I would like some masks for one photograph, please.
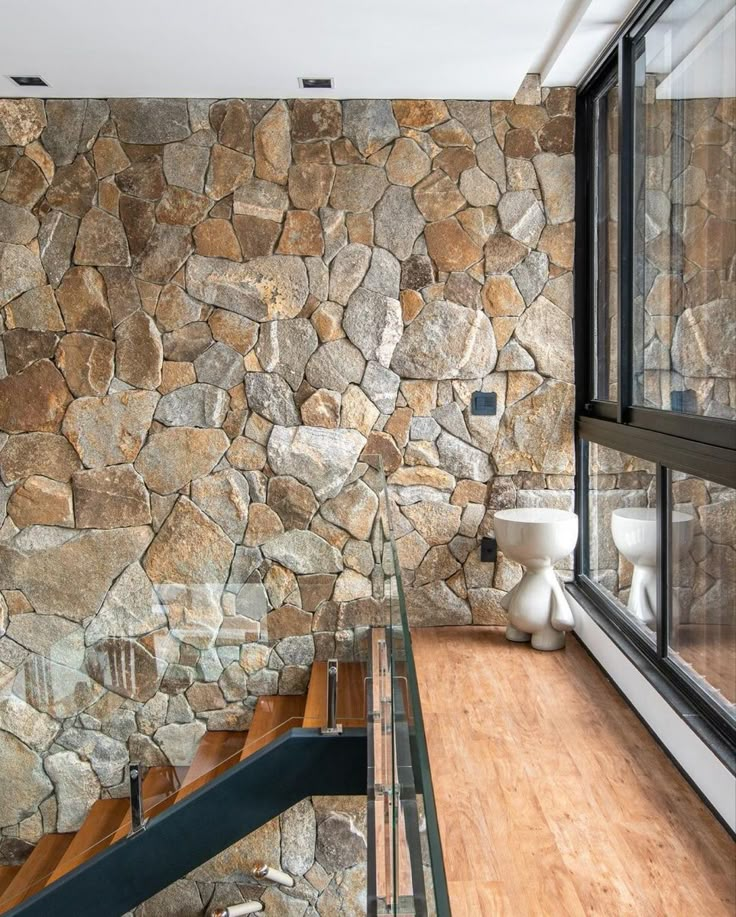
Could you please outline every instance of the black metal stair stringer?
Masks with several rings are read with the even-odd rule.
[[[145,831],[114,844],[9,912],[7,917],[120,917],[304,798],[317,795],[366,795],[367,741],[365,728],[346,728],[342,735],[322,735],[319,729],[294,728],[151,820]]]

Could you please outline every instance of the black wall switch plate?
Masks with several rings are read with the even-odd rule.
[[[491,537],[484,537],[481,539],[480,554],[480,558],[481,562],[496,562],[497,558],[497,543],[495,538]]]
[[[472,394],[471,405],[471,415],[481,415],[491,416],[497,414],[497,394],[494,392],[476,392]]]

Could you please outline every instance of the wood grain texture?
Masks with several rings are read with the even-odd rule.
[[[582,647],[572,638],[564,651],[544,654],[505,640],[502,628],[419,628],[412,634],[453,917],[620,917],[732,917],[736,909],[736,846]]]
[[[258,700],[249,732],[242,751],[241,760],[252,754],[291,729],[301,727],[304,714],[306,699],[304,695],[282,695],[278,696],[262,696]]]
[[[33,852],[13,878],[0,899],[0,913],[4,913],[21,903],[22,901],[41,890],[44,886],[48,877],[55,868],[73,840],[74,834],[49,834],[42,837]]]
[[[347,727],[361,727],[365,725],[365,709],[366,705],[365,684],[367,673],[365,665],[359,662],[340,662],[338,666],[337,707],[337,722]],[[321,728],[327,724],[327,662],[314,662],[310,680],[304,717],[304,728]]]

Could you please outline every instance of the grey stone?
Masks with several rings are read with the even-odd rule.
[[[86,467],[101,468],[107,465],[126,463],[135,460],[148,432],[159,398],[156,392],[125,391],[98,398],[92,397],[77,398],[68,408],[62,426],[62,431],[72,444]]]
[[[403,332],[403,322],[401,306],[398,300],[361,286],[352,295],[348,303],[343,320],[343,327],[348,337],[361,351],[366,360],[374,360],[388,368],[395,348]]]
[[[137,264],[136,273],[141,279],[152,283],[163,284],[168,283],[187,260],[193,249],[191,233],[187,226],[164,224],[158,223],[155,227]]]
[[[399,136],[400,132],[389,100],[356,99],[343,101],[343,134],[351,140],[364,157],[368,157]]]
[[[164,173],[169,184],[201,193],[204,189],[205,176],[209,162],[209,149],[190,142],[169,143],[164,147],[163,160]]]
[[[573,220],[575,208],[574,179],[575,160],[572,154],[557,156],[551,153],[542,153],[534,157],[533,163],[538,177],[548,221],[552,224],[559,224]]]
[[[532,191],[514,191],[505,193],[498,206],[499,217],[503,230],[517,240],[529,246],[536,246],[545,224],[545,217],[541,207]]]
[[[57,166],[69,164],[74,160],[78,150],[87,105],[87,101],[83,99],[49,99],[46,103],[46,113],[47,123],[40,140],[44,147],[51,156]]]
[[[367,364],[361,385],[363,391],[375,405],[381,413],[388,415],[394,411],[401,379],[396,373],[376,362],[371,361]]]
[[[482,377],[493,369],[497,355],[494,333],[488,317],[481,311],[471,310],[459,305],[444,301],[438,301],[428,304],[406,329],[394,352],[391,368],[404,378],[432,379],[458,379]]]
[[[365,862],[367,846],[365,837],[349,815],[339,812],[330,815],[318,824],[317,835],[316,859],[328,871],[344,870]]]
[[[43,217],[38,238],[41,261],[52,286],[57,287],[71,264],[71,258],[79,224],[77,219],[59,210],[52,210]]]
[[[475,152],[478,164],[485,174],[495,181],[501,192],[505,191],[507,186],[506,169],[506,164],[504,155],[500,148],[495,136],[491,135],[477,145]]]
[[[143,644],[132,638],[122,637],[109,637],[88,647],[85,656],[86,668],[92,678],[108,690],[135,701],[145,702],[155,695],[158,690],[166,665],[165,660],[152,654]]]
[[[280,816],[281,826],[281,866],[290,874],[296,876],[302,876],[313,866],[316,840],[316,819],[311,799],[305,799],[288,809]]]
[[[441,466],[459,479],[470,479],[482,482],[488,481],[492,474],[488,454],[472,446],[457,437],[443,431],[436,442],[440,458]]]
[[[278,642],[275,647],[275,651],[286,665],[310,665],[314,659],[314,638],[310,635],[304,636],[291,636],[283,639]]]
[[[120,98],[110,100],[111,113],[117,127],[118,136],[121,141],[134,144],[156,144],[169,143],[186,139],[191,133],[186,99],[139,98],[131,99]]]
[[[383,196],[375,211],[375,236],[376,244],[392,252],[398,259],[403,260],[411,255],[417,238],[424,228],[425,222],[414,201],[411,189],[392,185]]]
[[[193,480],[211,472],[223,456],[230,443],[224,431],[220,429],[185,427],[166,427],[148,439],[135,464],[136,471],[143,477],[147,487],[159,494],[166,495],[174,492],[187,485]]]
[[[433,441],[437,439],[441,432],[440,427],[436,420],[432,417],[420,416],[412,417],[410,428],[410,440]]]
[[[465,422],[462,412],[456,402],[452,402],[440,406],[432,411],[432,415],[439,425],[452,434],[468,443],[471,443],[471,437]]]
[[[373,210],[376,204],[381,198],[389,183],[383,169],[372,165],[355,164],[337,167],[334,181],[329,201],[331,207],[337,210],[353,212],[365,212]],[[410,189],[405,189],[411,197]]]
[[[306,368],[306,379],[316,389],[325,388],[342,393],[352,383],[360,383],[365,369],[365,361],[360,351],[348,339],[343,338],[338,340],[328,342],[320,346],[311,357]]]
[[[541,374],[566,382],[572,382],[574,373],[572,321],[568,315],[541,295],[523,314],[516,327],[515,333],[518,340],[534,357],[537,369]]]
[[[4,201],[0,201],[0,242],[25,245],[33,240],[38,233],[39,225],[38,219],[27,209]]]
[[[528,352],[520,344],[514,337],[504,347],[499,355],[496,367],[496,371],[512,371],[533,370],[536,368],[534,360]]]
[[[59,723],[51,717],[39,711],[14,694],[9,694],[0,698],[0,737],[3,732],[13,735],[34,751],[41,753],[48,749],[60,729]]]
[[[170,885],[165,889],[147,900],[136,911],[137,917],[186,917],[202,912],[203,902],[199,893],[197,883],[189,879],[180,879]],[[237,898],[232,901],[228,900],[228,904],[239,903]],[[132,917],[132,915],[125,915],[125,917]]]
[[[394,299],[399,299],[401,268],[399,261],[388,251],[375,246],[372,251],[371,264],[362,284],[366,289]]]
[[[234,387],[243,381],[244,371],[243,357],[239,352],[223,342],[217,341],[194,360],[194,366],[198,382],[210,384],[228,390]]]
[[[103,786],[109,787],[120,783],[124,777],[124,769],[129,759],[126,745],[100,732],[89,729],[71,728],[66,730],[57,738],[57,744],[75,753],[90,763],[98,779]]]
[[[490,104],[486,101],[453,101],[446,102],[451,115],[462,123],[470,132],[476,142],[480,142],[492,136],[493,132],[491,121]]]
[[[258,178],[251,178],[236,189],[234,194],[233,209],[234,214],[251,216],[277,223],[282,222],[289,205],[288,195],[286,189],[270,181],[265,181]]]
[[[30,289],[46,284],[46,275],[39,257],[23,245],[0,243],[0,307]]]
[[[371,250],[368,246],[357,243],[351,243],[343,248],[333,259],[330,266],[329,300],[345,306],[350,297],[363,280],[371,260]]]
[[[300,416],[294,400],[294,395],[288,384],[279,375],[266,373],[247,373],[245,381],[246,395],[250,409],[265,417],[273,423],[285,426],[297,426],[300,421]]]
[[[125,569],[106,596],[101,608],[88,626],[85,635],[88,645],[110,637],[133,636],[141,636],[165,626],[167,622],[166,616],[159,603],[150,581],[137,560]]]
[[[77,755],[70,751],[64,751],[49,756],[44,763],[45,770],[53,782],[58,809],[56,830],[60,833],[70,833],[78,830],[95,801],[99,798],[100,786],[90,764],[79,759]]]
[[[276,373],[283,377],[296,392],[302,382],[307,362],[319,345],[317,335],[310,321],[304,318],[286,319],[266,323],[261,327],[259,339],[256,348],[256,353],[263,370],[268,373]]]
[[[187,289],[190,294],[205,302],[224,308],[258,321],[295,317],[305,304],[309,290],[307,271],[302,260],[298,257],[277,255],[253,259],[246,263],[240,263],[194,255],[187,262],[186,275]]]
[[[74,716],[99,699],[104,692],[102,688],[81,671],[32,655],[26,660],[18,671],[13,686],[14,693],[24,698],[37,709],[58,719]]]
[[[0,758],[3,762],[3,782],[6,789],[0,796],[0,827],[13,826],[33,814],[41,803],[52,791],[53,787],[44,770],[39,756],[15,736],[0,730]],[[12,786],[12,793],[6,790]]]
[[[284,533],[266,542],[262,547],[264,556],[299,574],[328,573],[341,571],[343,567],[340,552],[311,531],[293,530]]]
[[[456,595],[443,580],[420,587],[407,589],[406,596],[407,614],[409,622],[412,626],[424,626],[464,625],[472,623],[472,614],[468,603]]]
[[[481,169],[476,166],[463,172],[460,179],[460,190],[470,206],[481,207],[498,204],[500,197],[499,189],[495,181],[486,175]]]
[[[212,519],[218,524],[234,543],[241,542],[244,535],[248,517],[248,508],[250,501],[248,484],[242,474],[234,469],[227,469],[192,482],[192,500]]]
[[[549,277],[549,260],[547,255],[538,251],[532,251],[521,264],[512,269],[511,273],[522,296],[526,305],[530,305],[542,291]]]
[[[332,260],[348,243],[348,236],[344,212],[327,207],[323,207],[318,211],[322,227],[324,242],[324,250],[323,259],[325,264],[329,265]]]
[[[355,430],[308,427],[290,427],[274,426],[268,445],[269,464],[276,474],[290,475],[312,488],[318,500],[325,500],[337,495],[352,471],[360,453],[365,445],[367,439]]]
[[[30,614],[16,614],[11,617],[7,631],[7,636],[28,650],[53,661],[71,668],[78,668],[82,666],[84,658],[84,632],[80,626],[56,615]]]
[[[207,729],[204,723],[198,721],[187,724],[171,724],[160,727],[154,735],[154,739],[166,756],[172,766],[187,766],[191,764],[197,747]]]
[[[155,420],[168,426],[207,427],[220,427],[225,420],[230,399],[228,394],[220,387],[203,383],[193,383],[173,391],[161,397],[154,414]]]

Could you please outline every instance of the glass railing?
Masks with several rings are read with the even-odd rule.
[[[0,808],[11,812],[18,797],[18,839],[13,857],[22,868],[0,895],[0,914],[11,909],[126,837],[233,766],[295,727],[324,728],[330,718],[328,660],[339,662],[334,719],[343,728],[368,728],[370,755],[368,782],[368,913],[449,914],[424,733],[391,516],[391,499],[379,456],[363,456],[338,496],[342,498],[358,480],[364,515],[359,522],[350,520],[351,505],[336,507],[331,528],[320,528],[318,549],[339,561],[321,568],[313,556],[308,567],[270,531],[255,551],[237,544],[223,576],[213,583],[170,583],[156,573],[172,567],[151,549],[118,572],[123,560],[101,557],[87,584],[80,582],[80,608],[90,605],[93,588],[102,596],[94,614],[76,614],[70,593],[46,594],[43,614],[24,599],[38,577],[23,552],[40,564],[64,563],[64,547],[72,561],[80,535],[37,526],[21,531],[12,543],[12,590],[2,593],[12,601],[6,632],[0,639],[0,740],[5,741],[4,762],[13,762],[0,784]],[[339,535],[337,522],[351,530],[349,539]],[[140,806],[131,803],[131,785],[138,790]],[[23,856],[36,843],[39,849],[22,865]],[[185,499],[180,512],[193,512]]]

